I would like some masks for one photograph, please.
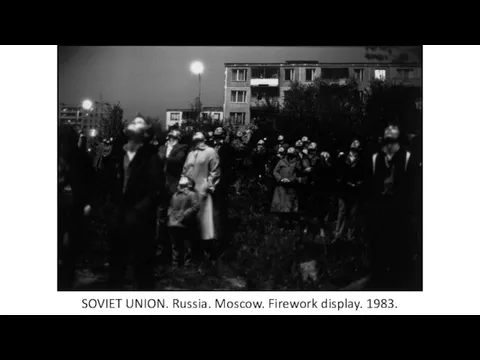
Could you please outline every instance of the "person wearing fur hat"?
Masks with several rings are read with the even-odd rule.
[[[276,181],[277,185],[274,191],[271,208],[271,213],[278,213],[281,217],[281,227],[285,226],[287,219],[290,226],[293,226],[293,217],[292,215],[298,212],[298,197],[296,184],[299,171],[299,165],[298,158],[296,154],[295,148],[291,147],[287,151],[287,156],[279,161],[275,167],[273,174]]]
[[[310,144],[311,143],[307,136],[303,136],[301,140],[303,145],[303,149],[308,150],[308,147]]]
[[[235,154],[235,170],[236,178],[234,186],[235,186],[236,194],[240,196],[240,190],[244,175],[245,170],[244,167],[244,162],[246,154],[246,146],[242,139],[244,134],[240,131],[238,131],[235,138],[231,144],[234,150]]]
[[[125,131],[128,141],[123,147],[122,156],[118,158],[110,177],[109,196],[113,208],[109,216],[110,232],[112,236],[112,253],[110,271],[109,284],[112,289],[122,289],[125,278],[125,271],[130,255],[133,259],[136,287],[140,290],[153,290],[154,284],[154,270],[156,219],[156,213],[159,197],[164,197],[163,183],[164,185],[163,169],[157,155],[148,144],[150,140],[149,131],[151,124],[147,119],[139,115],[127,125]]]
[[[274,156],[279,153],[278,152],[279,148],[284,148],[285,150],[288,149],[289,145],[287,144],[283,135],[279,135],[277,138],[277,142],[273,149],[273,154]]]
[[[165,175],[165,191],[166,195],[163,200],[158,209],[157,230],[157,245],[161,247],[163,251],[161,258],[169,264],[171,260],[171,255],[170,251],[172,247],[168,240],[170,239],[167,235],[166,223],[168,219],[167,212],[171,197],[177,190],[178,185],[188,151],[187,145],[179,143],[181,136],[180,130],[174,129],[168,133],[166,143],[158,148],[158,155],[160,160],[163,164],[163,171]]]
[[[190,177],[182,176],[179,180],[177,190],[173,195],[170,202],[170,206],[168,210],[168,227],[172,249],[172,269],[182,268],[188,262],[188,258],[191,258],[192,232],[195,228],[195,222],[196,216],[200,207],[199,202],[198,195],[195,190],[195,183]]]
[[[348,230],[347,240],[351,241],[357,238],[359,227],[357,212],[360,204],[360,199],[361,191],[366,175],[366,171],[364,161],[362,157],[362,148],[359,139],[354,139],[351,143],[348,153],[341,155],[336,164],[338,204],[338,213],[334,241],[341,240]]]
[[[257,143],[257,146],[253,149],[252,156],[252,172],[254,176],[265,176],[265,167],[267,163],[268,157],[267,151],[264,140],[260,139]]]
[[[207,134],[205,144],[208,146],[213,148],[214,146],[214,132],[212,131],[208,131]]]
[[[304,150],[303,143],[301,140],[299,140],[295,142],[295,149],[296,153],[300,160],[301,159],[305,156],[303,155],[305,155],[303,151]]]
[[[267,164],[267,175],[266,173],[267,183],[268,195],[267,197],[270,202],[270,204],[272,200],[276,182],[273,175],[273,172],[277,164],[280,160],[284,158],[286,152],[285,148],[281,147],[279,147],[275,155],[270,157]]]

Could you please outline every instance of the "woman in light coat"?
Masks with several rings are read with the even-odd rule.
[[[212,196],[219,181],[220,176],[219,157],[216,151],[205,144],[206,138],[202,132],[196,132],[193,137],[193,149],[188,155],[184,165],[182,175],[189,177],[195,182],[195,189],[199,195],[200,209],[198,213],[198,221],[200,233],[200,237],[204,244],[204,248],[211,258],[213,257],[212,251],[213,249],[213,240],[217,239],[219,226],[218,219],[218,215],[212,200]]]

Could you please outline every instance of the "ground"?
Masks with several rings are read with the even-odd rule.
[[[183,271],[167,272],[157,269],[156,274],[156,290],[318,290],[337,290],[356,281],[361,281],[367,274],[366,247],[361,239],[350,242],[331,243],[331,231],[327,231],[325,239],[312,231],[304,232],[304,227],[297,223],[293,229],[280,229],[277,217],[261,208],[261,198],[251,196],[247,191],[240,196],[232,195],[229,217],[230,221],[229,227],[233,234],[231,245],[220,257],[213,272],[201,273],[195,268],[188,268]],[[106,276],[102,247],[102,231],[93,231],[91,235],[95,238],[96,258],[77,272],[76,289],[81,290],[101,290]],[[127,271],[127,283],[126,290],[133,290],[131,279],[131,271]],[[334,225],[333,219],[329,225],[331,230]]]

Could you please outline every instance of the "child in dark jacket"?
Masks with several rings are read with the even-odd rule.
[[[168,226],[172,247],[172,268],[183,267],[185,263],[185,259],[191,252],[191,234],[199,207],[198,195],[195,191],[195,184],[193,180],[187,177],[182,176],[179,181],[177,192],[172,197],[170,206],[168,210]]]

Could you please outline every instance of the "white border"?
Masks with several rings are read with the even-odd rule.
[[[424,291],[420,293],[300,292],[182,292],[130,293],[79,292],[56,293],[56,205],[57,81],[57,46],[1,46],[0,51],[0,79],[3,127],[0,245],[0,275],[1,279],[0,314],[203,314],[214,313],[237,314],[352,314],[480,314],[478,285],[480,246],[478,223],[479,185],[478,167],[479,121],[478,113],[480,75],[477,69],[480,59],[479,46],[424,46],[424,80]],[[234,300],[265,300],[272,298],[287,300],[333,299],[338,300],[364,301],[369,298],[394,298],[398,309],[372,311],[365,308],[361,311],[308,309],[298,310],[265,309],[261,311],[230,309],[225,310],[205,309],[180,310],[142,309],[82,309],[82,299],[101,298],[147,298],[179,298],[189,300],[222,298]]]

